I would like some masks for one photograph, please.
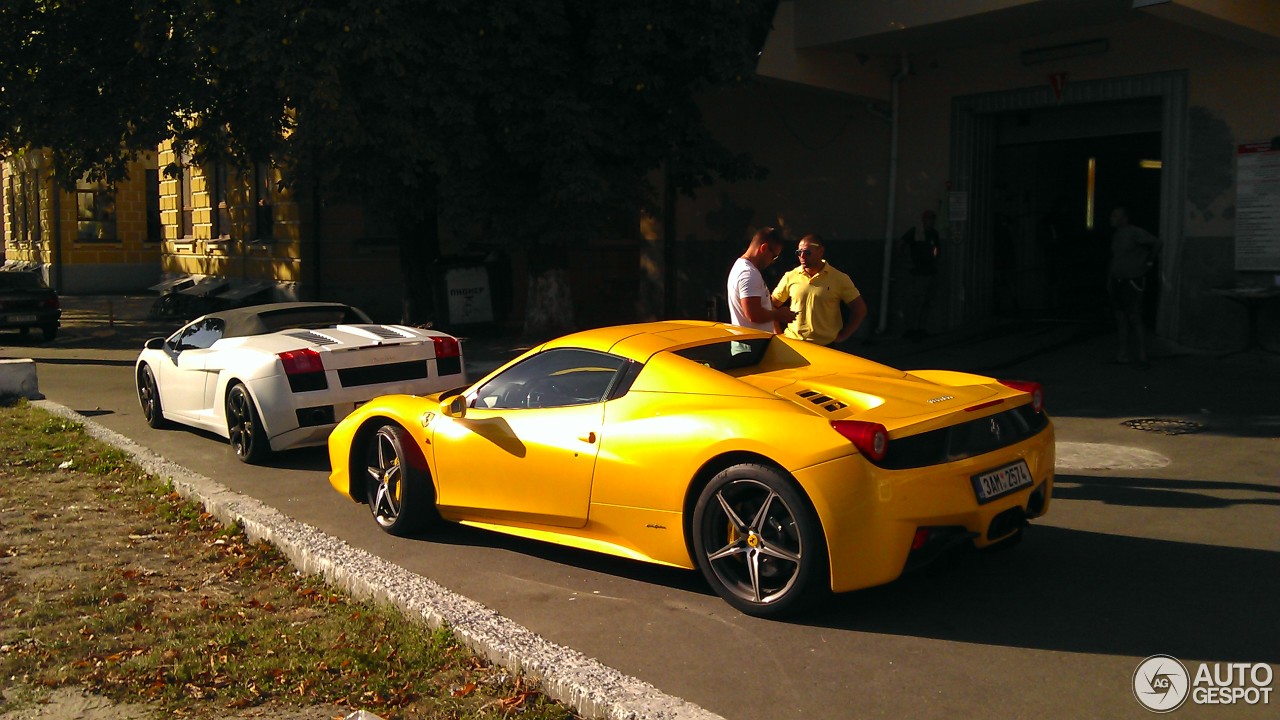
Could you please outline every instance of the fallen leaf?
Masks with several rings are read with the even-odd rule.
[[[472,693],[476,688],[475,683],[467,683],[466,685],[454,687],[451,692],[453,697],[464,697]]]

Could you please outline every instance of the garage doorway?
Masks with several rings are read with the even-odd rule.
[[[1002,114],[995,119],[991,183],[990,227],[992,232],[991,315],[1001,319],[1061,319],[1091,322],[1111,322],[1106,306],[1106,270],[1109,259],[1110,213],[1117,205],[1127,207],[1132,222],[1157,232],[1160,226],[1161,144],[1159,98],[1119,103],[1104,103]],[[1150,292],[1147,323],[1154,324],[1158,292]]]
[[[944,268],[948,286],[948,322],[953,327],[985,323],[996,317],[1105,316],[1105,288],[1101,285],[1109,255],[1109,214],[1117,204],[1129,205],[1134,222],[1162,238],[1164,245],[1149,291],[1148,319],[1160,335],[1176,336],[1180,318],[1181,291],[1176,264],[1181,247],[1187,152],[1187,81],[1184,71],[1068,83],[1061,95],[1047,87],[1017,89],[952,98],[951,207],[962,206],[948,225],[957,261]],[[1089,158],[1093,158],[1092,227],[1086,220]]]

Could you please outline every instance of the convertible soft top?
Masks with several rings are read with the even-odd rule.
[[[204,318],[221,320],[224,324],[223,338],[239,337],[260,335],[290,328],[311,328],[326,327],[341,324],[366,324],[372,321],[359,309],[340,303],[318,302],[282,302],[231,309],[208,314]]]

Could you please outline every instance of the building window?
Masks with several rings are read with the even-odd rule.
[[[83,242],[117,242],[115,189],[111,186],[101,182],[89,182],[82,180],[77,183],[76,193],[77,199],[77,240]]]
[[[212,186],[210,195],[211,211],[211,237],[215,239],[228,238],[231,233],[231,221],[228,198],[228,169],[226,163],[218,163],[215,167],[212,176]]]
[[[179,238],[190,239],[194,237],[194,204],[193,200],[191,167],[187,158],[183,158],[179,164],[179,170],[177,178],[178,187],[179,223]]]
[[[255,163],[254,168],[253,188],[254,222],[254,230],[253,239],[260,241],[271,241],[274,237],[274,226],[275,222],[274,213],[273,177],[270,163]]]
[[[146,169],[145,174],[145,205],[147,229],[146,242],[159,242],[163,240],[163,228],[160,203],[160,173],[158,169]]]

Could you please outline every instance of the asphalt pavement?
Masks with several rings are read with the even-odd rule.
[[[1058,497],[1066,502],[1043,530],[1039,556],[1076,560],[1095,558],[1093,571],[1113,580],[1133,575],[1135,558],[1150,556],[1152,547],[1194,569],[1234,564],[1243,569],[1272,564],[1280,541],[1280,524],[1273,522],[1280,495],[1280,355],[1258,350],[1230,355],[1200,352],[1155,341],[1149,368],[1112,364],[1114,336],[1104,324],[1039,320],[1006,323],[914,341],[891,337],[852,340],[844,349],[899,368],[941,368],[976,372],[1002,378],[1041,381],[1058,430]],[[168,335],[181,321],[149,317],[155,296],[64,296],[64,331],[51,343],[0,335],[0,357],[52,357],[62,364],[82,353],[112,364],[127,364],[148,337]],[[562,685],[556,694],[588,713],[612,717],[708,717],[712,714],[636,684],[561,648],[549,650],[500,622],[497,634],[514,632],[518,640],[493,657],[482,630],[467,640],[489,657],[520,667],[545,670],[565,663],[579,670],[550,676]],[[1232,611],[1201,631],[1184,628],[1160,640],[1154,649],[1190,657],[1275,661],[1277,614],[1254,599],[1274,596],[1280,581],[1274,573],[1251,582],[1222,580],[1219,588],[1239,588],[1241,597],[1215,598],[1216,606]],[[1020,623],[981,624],[978,634],[969,623],[951,619],[944,630],[919,630],[898,613],[884,612],[878,622],[907,622],[908,628],[864,626],[863,665],[880,654],[901,655],[897,645],[936,635],[947,640],[952,654],[963,654],[954,642],[972,643],[974,653],[1002,653],[1024,663],[1023,646],[1040,647],[1025,635],[1003,638]],[[1092,625],[1071,612],[1058,618],[1072,638],[1053,636],[1046,647],[1074,649],[1081,657],[1057,659],[1079,677],[1062,691],[1087,692],[1097,677],[1126,677],[1137,649],[1151,646],[1145,629],[1108,630],[1115,640],[1077,639]],[[473,380],[534,344],[513,334],[490,329],[461,335],[469,375]],[[1181,605],[1137,611],[1146,598],[1130,597],[1110,611],[1131,620],[1153,611],[1157,617],[1183,617],[1185,607],[1199,607],[1217,593],[1194,576],[1170,581]],[[1029,598],[1059,594],[1078,605],[1092,601],[1094,589],[1058,589],[1035,586]],[[720,693],[691,683],[678,694],[715,706]],[[337,553],[324,562],[357,572],[371,560]],[[888,708],[901,703],[876,695],[879,685],[870,684],[859,692]],[[874,605],[885,592],[869,591],[842,603]],[[490,621],[498,614],[470,605],[462,621],[475,617]],[[1098,712],[1109,713],[1113,702],[1133,702],[1108,696],[1095,700]],[[421,576],[401,579],[418,593],[437,593],[439,588],[420,589]],[[1056,546],[1049,540],[1072,538],[1083,556],[1067,555],[1070,544]],[[841,628],[838,608],[816,624]],[[1257,616],[1258,632],[1243,631],[1250,612]],[[918,708],[924,715],[943,715],[944,706]],[[1109,554],[1109,559],[1081,549],[1085,543]],[[394,571],[382,566],[374,578]],[[1048,707],[1064,707],[1047,696]],[[773,629],[752,623],[762,634]]]

